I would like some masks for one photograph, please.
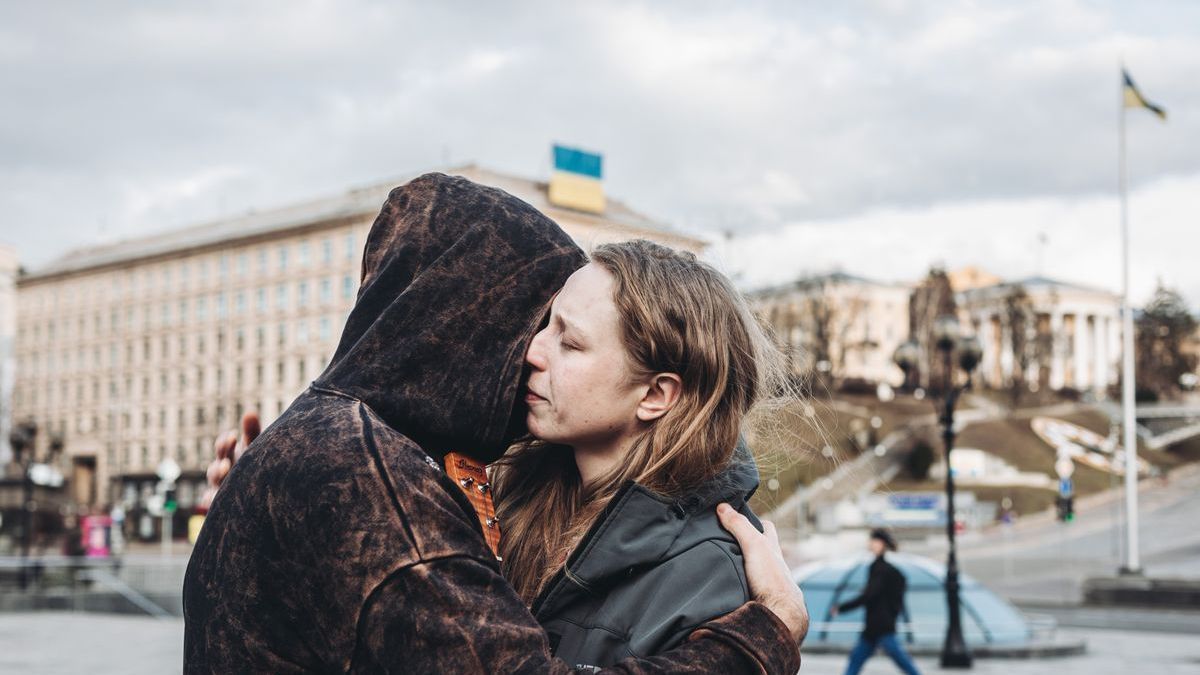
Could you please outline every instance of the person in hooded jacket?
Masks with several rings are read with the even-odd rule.
[[[584,255],[557,226],[526,204],[502,192],[441,175],[427,175],[393,191],[373,227],[364,252],[362,285],[328,369],[253,443],[224,479],[189,561],[184,584],[185,672],[568,672],[575,664],[552,658],[549,639],[501,573],[471,503],[444,472],[445,456],[454,451],[492,462],[525,430],[526,408],[517,405],[525,356],[553,294],[584,261]],[[746,555],[748,585],[761,602],[745,602],[727,614],[694,626],[681,645],[652,657],[630,656],[611,672],[795,672],[799,665],[798,643],[808,626],[802,600],[789,578],[771,529],[760,535],[745,517],[726,508],[720,520],[733,532]]]

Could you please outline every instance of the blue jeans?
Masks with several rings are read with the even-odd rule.
[[[884,651],[901,670],[908,675],[920,675],[910,657],[898,641],[897,636],[893,633],[875,639],[871,639],[861,636],[851,652],[845,675],[857,675],[865,663],[874,653],[877,647],[881,647]]]

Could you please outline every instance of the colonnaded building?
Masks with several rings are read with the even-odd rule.
[[[980,338],[983,350],[978,376],[984,385],[998,389],[1010,386],[1014,379],[1032,388],[1071,389],[1103,398],[1109,388],[1119,382],[1118,370],[1121,347],[1120,296],[1105,290],[1043,277],[1007,281],[975,268],[964,268],[947,274],[961,323]],[[825,372],[837,383],[853,381],[899,385],[903,375],[891,360],[897,347],[914,335],[910,308],[920,284],[885,282],[838,272],[801,278],[792,282],[749,293],[753,308],[784,348],[796,373]]]
[[[389,191],[407,179],[350,191],[340,195],[114,244],[79,250],[19,278],[12,420],[36,422],[38,454],[43,457],[48,444],[59,443],[73,503],[81,508],[121,503],[135,519],[156,487],[155,467],[170,456],[185,470],[178,484],[179,520],[185,519],[198,496],[217,433],[234,427],[244,411],[257,410],[267,425],[326,367],[356,296],[365,237]],[[512,192],[555,220],[586,249],[610,241],[644,237],[699,253],[705,243],[642,215],[610,197],[594,213],[560,206],[548,200],[548,184],[468,165],[445,171]]]

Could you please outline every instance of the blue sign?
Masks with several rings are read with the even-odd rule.
[[[893,509],[906,510],[928,510],[937,509],[942,506],[942,495],[938,493],[911,493],[909,494],[893,494],[888,496],[889,504]]]

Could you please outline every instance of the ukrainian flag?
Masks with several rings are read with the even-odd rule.
[[[1164,120],[1166,119],[1166,113],[1165,109],[1146,100],[1139,91],[1126,70],[1122,69],[1124,84],[1124,108],[1144,108],[1149,110]]]
[[[549,184],[548,199],[554,205],[595,213],[602,213],[605,208],[605,197],[602,184],[602,155],[555,144],[553,148],[554,160],[554,170]]]

